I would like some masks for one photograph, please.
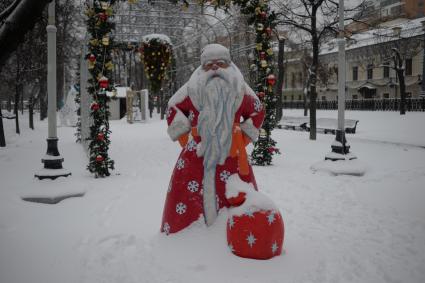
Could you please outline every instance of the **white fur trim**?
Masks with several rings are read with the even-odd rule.
[[[250,138],[252,142],[254,142],[258,139],[259,131],[253,124],[253,122],[251,118],[248,119],[242,123],[240,125],[241,130]]]
[[[188,133],[191,129],[191,125],[189,120],[179,109],[175,108],[174,108],[177,112],[167,130],[167,132],[170,137],[173,141],[177,140],[182,134]]]

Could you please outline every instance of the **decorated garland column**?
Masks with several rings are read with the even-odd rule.
[[[113,11],[112,7],[116,0],[101,1],[93,0],[87,7],[86,13],[87,17],[87,27],[88,31],[91,36],[88,46],[88,53],[86,56],[91,76],[88,81],[88,92],[92,97],[91,112],[90,114],[93,119],[93,123],[90,129],[89,158],[90,158],[87,168],[90,172],[95,174],[95,177],[104,177],[110,175],[109,169],[114,169],[114,161],[110,159],[108,153],[110,141],[109,136],[111,132],[109,129],[109,113],[106,92],[112,90],[112,81],[111,83],[113,65],[111,55],[111,48],[112,42],[109,36],[111,31],[114,27],[114,23],[109,20],[113,15]]]
[[[256,92],[266,110],[266,114],[258,140],[251,155],[253,164],[260,165],[271,165],[273,154],[280,154],[279,150],[276,146],[276,141],[272,140],[271,133],[276,126],[276,109],[277,97],[272,90],[276,82],[276,78],[274,74],[274,53],[270,41],[274,26],[275,17],[274,13],[270,13],[267,1],[264,0],[250,1],[241,1],[241,11],[250,16],[249,23],[255,27],[256,31],[255,64],[255,68],[257,75],[257,79],[255,87]],[[235,4],[240,1],[234,0]]]

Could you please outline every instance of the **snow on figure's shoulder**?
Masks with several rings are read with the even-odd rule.
[[[156,39],[161,42],[165,44],[172,45],[172,43],[170,39],[167,35],[163,34],[148,34],[150,35],[143,36],[142,39],[143,42],[147,43],[153,39]]]
[[[257,95],[255,93],[251,87],[246,83],[245,84],[245,94],[253,97],[256,99],[258,99]]]
[[[245,198],[245,202],[241,205],[237,207],[233,207],[229,209],[230,215],[234,216],[239,216],[245,214],[248,210],[252,212],[263,210],[267,210],[278,211],[278,210],[273,201],[268,197],[264,194],[255,190],[253,184],[245,182],[241,180],[238,174],[232,174],[228,179],[226,183],[226,198],[230,198],[238,196],[238,194],[242,192],[246,194]]]

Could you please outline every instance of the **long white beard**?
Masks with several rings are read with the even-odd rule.
[[[201,143],[197,152],[197,156],[203,156],[204,175],[203,182],[203,196],[204,216],[207,225],[211,225],[217,216],[216,190],[215,185],[216,166],[224,163],[229,154],[232,141],[232,132],[237,103],[238,91],[234,89],[228,77],[222,68],[216,71],[205,72],[205,86],[198,89],[200,91],[198,103],[200,114],[198,118],[198,133],[201,138]]]
[[[200,114],[198,118],[198,133],[201,138],[201,144],[197,154],[204,157],[204,167],[209,169],[214,167],[218,164],[223,164],[229,153],[232,137],[232,130],[235,112],[236,112],[235,105],[236,93],[230,87],[230,85],[224,78],[218,77],[211,77],[207,81],[200,100]]]

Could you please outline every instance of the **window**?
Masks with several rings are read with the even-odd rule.
[[[291,88],[295,88],[296,77],[295,73],[291,73]]]
[[[352,95],[352,99],[354,100],[358,99],[358,95]]]
[[[372,64],[368,64],[367,69],[367,77],[368,81],[369,79],[373,79],[373,66]]]
[[[406,94],[406,98],[412,98],[412,93],[408,92]]]
[[[321,99],[324,101],[326,101],[326,96],[322,96]]]
[[[298,100],[302,100],[302,95],[299,95],[298,98]]]
[[[405,60],[405,75],[407,76],[411,76],[412,74],[412,60],[413,59],[409,58]]]
[[[293,102],[294,98],[294,95],[291,95],[291,99]]]
[[[384,93],[383,96],[384,99],[388,99],[389,97],[389,93]]]
[[[285,100],[287,100],[287,96],[285,94],[283,97],[283,100],[287,101]]]
[[[384,64],[383,75],[384,78],[389,78],[390,71],[389,64],[390,64],[389,62],[385,62]]]
[[[352,68],[353,75],[352,79],[353,77],[353,81],[357,81],[358,79],[358,66],[356,66]]]

